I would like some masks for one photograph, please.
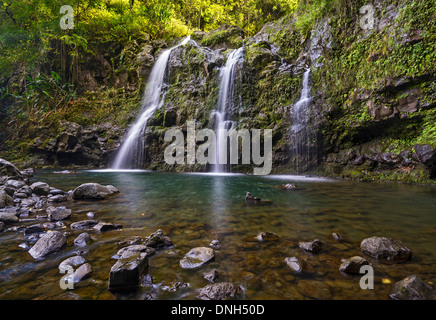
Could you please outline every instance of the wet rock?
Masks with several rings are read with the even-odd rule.
[[[0,188],[0,208],[4,208],[8,206],[12,206],[14,203],[14,201],[12,197],[8,194],[6,192],[3,188]]]
[[[53,196],[60,195],[65,195],[68,194],[64,191],[59,189],[53,188],[51,186],[49,194]]]
[[[4,230],[4,226],[5,226],[4,222],[0,221],[0,232]]]
[[[97,226],[98,222],[94,220],[84,220],[76,222],[75,222],[70,225],[70,228],[73,229],[92,229],[96,224]]]
[[[168,286],[162,286],[162,290],[170,292],[175,292],[177,291],[186,289],[190,287],[190,285],[189,283],[181,282],[175,282]]]
[[[58,268],[62,274],[63,273],[64,273],[70,269],[72,270],[75,267],[79,266],[85,263],[86,261],[87,260],[83,257],[79,255],[75,255],[77,256],[70,257],[64,260],[59,264]]]
[[[58,207],[49,206],[46,210],[48,217],[50,221],[57,221],[66,219],[70,217],[72,212],[71,209],[68,209],[65,207],[64,206]]]
[[[121,246],[135,245],[140,243],[142,240],[142,238],[138,236],[133,236],[133,237],[125,239],[122,240],[118,242],[118,245]]]
[[[315,239],[315,240],[307,242],[299,242],[299,247],[305,250],[306,251],[313,253],[316,253],[320,252],[323,246],[323,244],[319,239]]]
[[[92,228],[100,232],[104,232],[108,231],[117,230],[122,228],[122,225],[118,224],[109,223],[99,222]]]
[[[91,275],[93,271],[91,266],[89,263],[85,263],[81,265],[74,271],[73,276],[73,282],[76,283],[82,280],[87,278]]]
[[[21,202],[21,206],[24,207],[33,207],[38,203],[38,199],[36,198],[25,198],[27,199],[22,199]]]
[[[269,232],[261,232],[256,236],[256,240],[261,241],[278,241],[279,239],[279,238],[276,234]]]
[[[110,185],[104,186],[97,183],[85,183],[73,190],[72,197],[75,200],[84,200],[88,199],[93,200],[99,200],[107,198],[107,197],[119,192],[114,186]]]
[[[180,262],[180,266],[184,269],[190,269],[197,268],[214,259],[214,251],[212,248],[204,247],[198,247],[191,249],[184,257]]]
[[[3,187],[6,188],[10,188],[16,190],[17,190],[25,186],[25,183],[21,180],[16,180],[12,179],[7,181],[6,182]]]
[[[222,283],[217,283],[208,285],[201,289],[199,293],[198,298],[204,300],[223,300],[229,297],[233,297],[242,292],[242,289],[238,286],[237,286],[230,282],[224,282]]]
[[[173,243],[170,238],[164,235],[162,230],[158,228],[158,230],[147,237],[146,238],[144,242],[144,245],[150,247],[158,249],[163,248],[172,247]]]
[[[35,182],[29,187],[31,188],[33,193],[40,196],[46,196],[48,195],[50,191],[50,187],[47,183],[41,182]]]
[[[333,239],[337,240],[340,241],[338,240],[343,240],[343,237],[340,235],[336,233],[332,233],[332,235]]]
[[[218,271],[215,269],[213,269],[209,271],[204,273],[203,274],[204,279],[206,279],[208,281],[213,283],[218,279],[219,275]]]
[[[382,261],[389,262],[395,262],[397,263],[406,261],[411,259],[412,252],[406,245],[399,241],[393,240],[389,238],[381,237],[374,236],[374,237],[363,239],[360,246],[362,252],[372,257]]]
[[[59,195],[49,196],[47,200],[49,201],[47,202],[53,202],[55,203],[64,202],[68,201],[68,197],[66,195],[58,194]]]
[[[338,270],[345,273],[354,274],[360,274],[360,268],[365,265],[369,264],[367,260],[362,257],[358,256],[354,256],[352,257],[344,260],[340,266]]]
[[[144,245],[130,245],[119,250],[115,256],[112,257],[118,259],[126,258],[139,253],[145,253],[147,258],[148,257],[153,256],[156,252],[155,248],[148,247]]]
[[[44,233],[45,231],[44,227],[39,224],[35,224],[30,226],[25,229],[24,234],[27,235],[33,234]]]
[[[109,280],[109,290],[114,292],[121,291],[131,291],[136,289],[139,285],[139,281],[142,276],[146,271],[148,267],[147,253],[143,252],[137,252],[137,253],[125,258],[119,259],[112,267],[110,271]]]
[[[395,300],[436,300],[436,292],[434,288],[427,284],[421,279],[417,275],[412,275],[394,284],[391,291],[390,297]]]
[[[88,233],[84,232],[83,232],[75,239],[74,240],[74,245],[77,246],[82,247],[87,245],[87,244],[91,239]]]
[[[271,205],[272,203],[272,201],[268,200],[263,200],[254,196],[249,192],[247,192],[245,198],[245,204],[248,205]]]
[[[303,270],[303,262],[299,260],[295,257],[286,257],[284,260],[286,264],[292,271],[297,272],[302,272]]]
[[[221,249],[221,245],[219,241],[220,240],[215,239],[211,241],[209,245],[211,248],[216,249]]]
[[[52,231],[42,236],[28,252],[35,259],[40,259],[51,253],[59,250],[66,245],[67,241],[65,236],[60,232],[56,231]]]

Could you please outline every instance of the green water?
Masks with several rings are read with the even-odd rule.
[[[244,289],[240,299],[389,299],[391,284],[413,273],[432,283],[436,283],[436,246],[434,242],[436,231],[436,187],[389,184],[371,184],[313,178],[268,176],[182,174],[147,172],[99,172],[81,171],[74,174],[57,174],[50,172],[40,172],[33,180],[44,181],[54,187],[69,190],[87,182],[113,184],[121,193],[105,201],[77,201],[62,203],[73,210],[72,216],[64,222],[68,243],[67,247],[37,263],[25,250],[17,245],[27,241],[22,230],[6,230],[0,234],[0,299],[142,299],[150,295],[157,299],[196,299],[199,290],[209,283],[202,277],[204,272],[215,269],[219,272],[219,281],[231,281]],[[111,258],[119,248],[117,241],[134,236],[145,237],[159,228],[172,239],[176,247],[160,251],[149,259],[149,273],[153,278],[153,285],[140,286],[136,292],[128,294],[112,294],[107,288],[110,267],[117,261]],[[359,285],[360,276],[346,275],[337,271],[342,259],[361,254],[359,248],[360,241],[375,234],[403,241],[413,252],[412,261],[403,264],[387,265],[371,260],[375,271],[374,290],[362,290]],[[62,276],[57,269],[59,263],[79,250],[73,243],[73,239],[83,231],[73,231],[67,226],[74,221],[89,219],[85,214],[90,211],[95,212],[95,220],[123,224],[122,230],[103,233],[89,232],[93,241],[81,251],[94,270],[91,277],[76,284],[73,290],[62,290],[58,282]],[[192,247],[205,246],[217,238],[223,247],[215,252],[215,260],[196,270],[183,270],[178,262]],[[288,269],[283,260],[291,255],[307,261],[310,272],[295,274]],[[318,254],[309,254],[298,248],[298,242],[316,239],[322,240],[326,247]],[[247,191],[258,197],[273,201],[273,206],[245,206],[244,198]],[[280,241],[260,244],[254,237],[263,230],[279,235]],[[189,288],[169,293],[164,287],[180,281],[190,283]],[[277,187],[287,183],[297,184],[305,190],[284,190]],[[334,231],[345,239],[337,242],[331,236]],[[20,223],[25,226],[45,221],[34,220]]]

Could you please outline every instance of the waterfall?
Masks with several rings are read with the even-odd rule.
[[[228,171],[229,166],[228,139],[225,130],[230,130],[233,126],[233,122],[229,117],[229,113],[233,108],[235,104],[235,98],[234,100],[235,90],[236,66],[244,57],[243,48],[243,47],[233,50],[228,56],[225,66],[220,70],[220,86],[217,107],[214,113],[215,121],[215,133],[217,138],[216,149],[216,164],[214,165],[213,172],[220,173]]]
[[[144,148],[145,142],[145,132],[148,119],[152,116],[157,109],[163,104],[166,90],[163,90],[164,84],[164,78],[171,51],[178,47],[186,44],[191,40],[189,36],[175,46],[162,52],[162,53],[155,63],[148,79],[141,104],[141,110],[139,115],[125,137],[121,147],[118,151],[111,169],[124,169],[139,168],[143,166],[145,152]]]
[[[292,113],[293,117],[292,118],[291,134],[293,139],[293,157],[294,157],[297,174],[299,174],[301,169],[308,171],[311,160],[311,144],[313,139],[313,135],[309,127],[310,105],[311,102],[309,77],[310,79],[310,67],[304,73],[300,98],[294,105]],[[305,164],[305,168],[301,168],[301,164]]]

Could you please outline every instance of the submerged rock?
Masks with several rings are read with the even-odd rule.
[[[85,183],[73,190],[72,197],[75,200],[84,200],[88,199],[93,200],[99,200],[107,198],[107,197],[120,192],[114,186],[110,185],[104,186],[97,183]]]
[[[403,262],[411,259],[412,252],[406,245],[399,241],[393,240],[389,238],[381,237],[374,236],[374,237],[363,239],[360,246],[362,252],[372,257],[382,261],[391,262]]]
[[[292,271],[297,272],[302,272],[303,270],[303,263],[295,257],[286,257],[284,260],[286,264]]]
[[[84,220],[72,223],[71,222],[70,228],[73,229],[90,229],[94,227],[94,226],[98,224],[98,222],[94,220]]]
[[[214,259],[214,251],[212,248],[204,247],[198,247],[191,249],[184,257],[180,262],[180,266],[184,269],[190,269],[197,268]]]
[[[320,252],[323,246],[323,244],[319,239],[315,239],[315,240],[307,242],[299,242],[299,247],[305,250],[306,251],[313,253],[316,253]]]
[[[263,200],[254,196],[249,192],[247,192],[245,198],[245,204],[248,205],[272,205],[272,201],[268,200]]]
[[[238,286],[237,286],[230,282],[224,282],[222,283],[217,283],[208,285],[201,289],[199,293],[198,298],[204,300],[223,300],[229,297],[233,297],[242,292],[242,289]]]
[[[390,297],[395,300],[436,300],[436,292],[434,288],[427,284],[421,279],[417,275],[412,275],[394,284],[391,291]]]
[[[270,232],[261,232],[256,236],[256,240],[261,241],[278,241],[279,239],[278,235],[275,234]]]
[[[65,235],[60,232],[56,231],[52,231],[42,236],[28,252],[32,257],[36,259],[40,259],[51,253],[59,250],[66,245],[67,241]]]
[[[369,264],[367,260],[362,257],[358,256],[354,256],[352,257],[344,260],[340,266],[338,270],[345,273],[354,274],[360,274],[360,268],[365,265]]]

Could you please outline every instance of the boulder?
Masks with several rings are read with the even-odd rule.
[[[61,207],[53,207],[51,206],[47,208],[46,211],[48,213],[48,217],[50,221],[57,221],[66,219],[70,217],[71,215],[71,209],[67,209],[67,208],[63,206]]]
[[[198,247],[191,249],[184,257],[180,262],[180,266],[184,269],[190,269],[197,268],[214,259],[214,251],[212,248],[204,247]]]
[[[222,283],[217,283],[208,285],[201,289],[199,293],[198,298],[204,300],[223,300],[229,297],[233,297],[240,293],[243,290],[239,287],[230,282],[224,282]]]
[[[158,228],[158,230],[147,237],[146,238],[144,242],[144,245],[150,247],[158,249],[163,248],[172,247],[173,243],[170,238],[164,235],[162,230]]]
[[[42,236],[28,252],[35,259],[42,259],[47,255],[53,252],[57,251],[66,245],[67,241],[65,235],[60,232],[56,231],[52,231]]]
[[[316,253],[320,252],[323,246],[323,244],[319,239],[315,239],[315,240],[307,242],[299,242],[299,247],[305,250],[306,251],[313,253]]]
[[[4,159],[0,158],[0,185],[4,184],[7,181],[11,179],[19,180],[23,180],[23,177],[19,170],[13,164],[8,161]]]
[[[19,220],[17,216],[17,215],[19,211],[18,211],[13,208],[6,208],[4,209],[0,209],[0,222],[2,222],[5,224],[9,224],[18,222]]]
[[[365,254],[382,261],[389,262],[395,262],[397,263],[406,261],[411,259],[412,252],[406,245],[399,241],[384,237],[380,237],[374,236],[374,237],[363,239],[360,245],[361,251]]]
[[[434,288],[427,284],[421,279],[417,275],[412,275],[394,284],[391,290],[390,297],[395,300],[436,300],[436,292]]]
[[[47,183],[41,182],[35,182],[29,187],[31,188],[33,193],[40,196],[46,196],[48,195],[50,191],[50,187]]]
[[[3,187],[7,187],[12,188],[16,190],[17,190],[25,186],[25,184],[24,182],[20,180],[11,179],[7,181],[6,182]]]
[[[130,291],[134,290],[138,287],[139,281],[141,277],[146,271],[148,264],[147,253],[143,252],[136,252],[136,253],[124,258],[119,259],[112,267],[110,271],[108,289],[114,292],[121,291]]]
[[[344,260],[340,266],[338,270],[345,273],[354,274],[360,274],[360,268],[365,265],[369,264],[367,260],[362,257],[358,256],[354,256],[352,257]]]
[[[3,188],[0,188],[0,208],[4,208],[8,206],[12,206],[14,203],[14,201],[12,197],[8,194],[6,192]]]
[[[107,197],[119,192],[114,186],[110,185],[104,186],[97,183],[85,183],[73,190],[72,197],[75,200],[84,200],[88,199],[93,200],[99,200],[107,198]]]

